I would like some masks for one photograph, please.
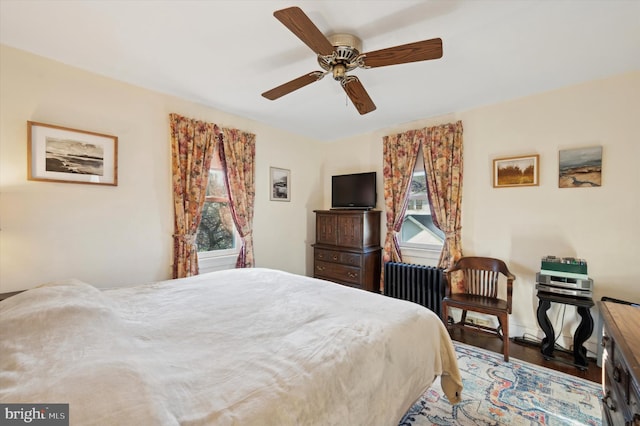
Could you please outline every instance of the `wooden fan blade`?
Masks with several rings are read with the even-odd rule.
[[[299,7],[291,7],[274,12],[274,16],[301,40],[317,54],[326,55],[332,55],[334,48],[332,44]]]
[[[351,76],[348,82],[342,85],[346,93],[360,114],[363,115],[373,111],[377,108],[376,107],[361,83],[355,76]]]
[[[274,100],[312,83],[321,79],[324,75],[324,73],[319,71],[315,71],[290,81],[270,90],[266,92],[262,93],[262,96],[270,100]]]
[[[414,62],[441,58],[443,54],[442,47],[442,41],[439,37],[434,39],[426,40],[393,47],[366,53],[364,59],[365,67],[379,67]]]

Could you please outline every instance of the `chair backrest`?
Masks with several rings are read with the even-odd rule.
[[[451,274],[456,271],[461,271],[463,275],[464,289],[465,293],[482,296],[496,298],[498,297],[498,291],[499,275],[502,274],[507,278],[507,298],[510,306],[511,305],[512,281],[516,278],[509,271],[505,263],[501,260],[493,258],[483,257],[462,257],[454,266],[447,271],[448,281],[451,282]]]

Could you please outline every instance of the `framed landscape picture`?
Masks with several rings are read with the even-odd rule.
[[[588,187],[597,187],[601,186],[602,176],[602,146],[595,146],[595,147],[561,150],[559,152],[559,188],[565,188]]]
[[[107,185],[117,186],[117,137],[98,133],[79,130],[53,125],[28,121],[28,180]]]
[[[528,186],[535,186],[539,185],[539,155],[520,156],[516,157],[499,158],[493,160],[493,188]]]
[[[270,167],[270,200],[275,201],[290,201],[291,193],[290,194],[291,187],[290,176],[291,174],[290,170],[273,167]]]

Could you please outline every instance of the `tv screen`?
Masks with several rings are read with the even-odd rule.
[[[376,172],[361,173],[332,176],[332,208],[338,209],[342,208],[347,209],[375,209],[377,196],[376,187]]]

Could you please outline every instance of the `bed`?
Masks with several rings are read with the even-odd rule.
[[[308,277],[262,268],[251,268],[214,272],[188,278],[127,287],[102,290],[74,279],[46,284],[0,301],[0,403],[69,403],[71,425],[98,425],[397,425],[404,414],[439,375],[443,390],[452,404],[459,401],[462,384],[452,343],[441,321],[433,312],[419,305]]]

